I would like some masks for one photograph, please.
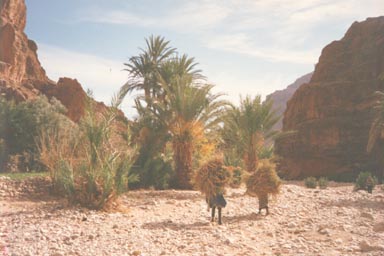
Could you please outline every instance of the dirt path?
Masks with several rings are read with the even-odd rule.
[[[384,255],[384,191],[377,187],[372,195],[365,192],[352,192],[352,185],[346,184],[322,190],[307,189],[297,184],[285,184],[278,199],[270,203],[270,216],[257,215],[257,199],[244,195],[244,189],[230,189],[226,197],[228,204],[223,211],[223,226],[210,222],[205,201],[198,191],[135,191],[125,194],[121,199],[121,205],[130,210],[117,213],[94,212],[84,209],[65,206],[64,202],[47,197],[41,199],[16,195],[3,197],[0,201],[0,247],[3,247],[4,255],[195,255]]]

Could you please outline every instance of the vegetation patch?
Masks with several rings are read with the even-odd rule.
[[[317,179],[314,177],[307,177],[306,179],[305,177],[304,183],[307,188],[310,188],[315,189],[317,186]]]

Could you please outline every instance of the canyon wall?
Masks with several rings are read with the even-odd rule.
[[[293,83],[287,86],[286,88],[282,90],[278,90],[268,95],[267,95],[266,99],[268,100],[272,100],[273,102],[273,110],[276,112],[277,116],[281,116],[281,119],[273,126],[273,130],[282,130],[282,125],[283,115],[286,109],[286,105],[288,101],[293,95],[298,88],[302,85],[309,82],[313,74],[313,72],[311,72],[299,78]]]
[[[369,131],[373,118],[372,106],[375,100],[373,96],[375,91],[384,90],[384,17],[370,18],[362,22],[354,22],[341,40],[332,42],[323,49],[313,75],[309,83],[301,86],[288,102],[283,121],[283,131],[290,133],[276,141],[276,152],[281,158],[278,166],[280,174],[287,178],[301,178],[309,176],[322,176],[358,172],[364,170],[369,171],[373,169],[383,168],[377,155],[367,155],[366,148]]]
[[[45,95],[49,98],[54,97],[58,99],[67,109],[67,116],[77,122],[84,113],[85,101],[86,94],[77,80],[66,78],[60,78],[58,82],[51,81],[47,76],[38,59],[37,52],[38,47],[36,43],[28,38],[24,31],[26,24],[26,8],[24,0],[0,0],[0,94],[8,99],[12,99],[18,102],[26,100],[33,99],[39,95]]]

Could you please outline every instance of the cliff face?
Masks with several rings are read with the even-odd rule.
[[[366,154],[366,148],[369,130],[373,118],[372,114],[373,92],[384,89],[384,81],[380,78],[384,73],[384,17],[370,18],[362,22],[355,22],[340,41],[335,41],[324,48],[311,80],[309,84],[302,85],[288,102],[283,121],[283,131],[296,131],[293,134],[277,141],[276,146],[277,153],[281,156],[279,171],[288,178],[295,178],[311,176],[318,176],[348,172],[357,172],[366,168],[378,168],[378,160]]]
[[[28,39],[24,31],[26,23],[26,8],[24,0],[0,0],[0,95],[4,96],[8,99],[13,99],[17,101],[22,101],[32,99],[41,94],[51,97],[55,97],[62,102],[64,106],[68,109],[67,115],[74,121],[78,121],[84,110],[84,100],[86,95],[80,84],[75,80],[66,78],[60,79],[58,83],[51,81],[46,75],[45,71],[41,66],[37,56],[37,46],[35,42]]]
[[[275,113],[279,116],[283,117],[283,115],[286,109],[286,105],[288,101],[293,95],[298,88],[302,85],[309,82],[313,74],[313,72],[311,72],[299,78],[293,83],[289,85],[288,85],[286,89],[276,91],[271,94],[267,95],[266,99],[268,100],[272,100],[273,102],[273,110],[277,112]],[[274,125],[273,130],[282,130],[282,118]]]

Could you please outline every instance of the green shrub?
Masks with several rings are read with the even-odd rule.
[[[318,181],[319,188],[322,189],[326,189],[328,186],[328,179],[325,177],[320,177]]]
[[[6,100],[2,98],[0,100],[0,139],[3,140],[3,156],[0,156],[0,161],[8,158],[9,155],[21,155],[20,161],[21,169],[27,170],[40,169],[38,148],[36,141],[40,134],[46,132],[50,129],[56,129],[62,126],[64,122],[69,122],[68,118],[63,115],[65,109],[60,102],[53,98],[49,101],[45,96],[41,96],[33,100],[27,101],[16,104],[15,102]]]
[[[231,179],[229,185],[233,188],[239,188],[241,185],[244,179],[244,173],[243,169],[237,166],[227,166],[225,167],[231,174]]]
[[[258,154],[259,159],[271,159],[273,157],[274,149],[273,145],[271,146],[266,146],[262,147],[259,153]]]
[[[168,159],[160,155],[156,157],[148,159],[143,166],[136,166],[132,168],[132,172],[138,176],[138,179],[130,181],[130,186],[138,188],[139,187],[143,188],[147,188],[152,187],[159,190],[168,189],[171,185],[172,178],[174,177],[174,171],[172,167],[171,159]]]
[[[77,203],[92,209],[101,209],[107,207],[111,203],[122,193],[128,189],[128,180],[136,178],[129,174],[136,155],[136,150],[127,145],[124,147],[115,147],[113,144],[114,136],[117,136],[111,132],[118,114],[116,108],[110,108],[107,112],[95,114],[95,109],[92,101],[90,100],[84,117],[78,125],[74,124],[70,127],[52,130],[48,133],[43,134],[40,138],[40,152],[42,161],[50,171],[53,184],[54,192],[64,195],[72,202]]]
[[[360,173],[357,178],[355,184],[355,190],[367,190],[367,181],[368,179],[372,179],[373,183],[373,188],[376,184],[377,186],[377,181],[376,177],[372,176],[373,175],[369,172],[360,172]]]
[[[315,177],[309,177],[305,179],[304,182],[304,183],[307,188],[316,188],[317,186],[317,181]]]

